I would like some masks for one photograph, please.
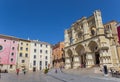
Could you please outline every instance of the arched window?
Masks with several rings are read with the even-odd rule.
[[[92,27],[91,30],[91,34],[92,36],[96,35],[96,28]]]
[[[81,38],[82,36],[82,32],[79,32],[78,34],[78,38]]]
[[[71,36],[70,38],[70,44],[74,43],[73,42],[73,40]]]

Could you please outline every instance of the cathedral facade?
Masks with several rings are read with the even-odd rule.
[[[69,29],[65,30],[65,36],[64,34],[65,42],[65,46],[64,50],[65,54],[65,67],[66,69],[73,68],[78,68],[83,67],[87,68],[96,66],[100,66],[107,65],[109,67],[119,67],[120,65],[120,47],[118,43],[117,29],[116,26],[117,22],[115,21],[111,21],[105,24],[102,23],[101,11],[97,10],[90,16],[88,17],[83,17],[75,22],[76,23],[73,23]]]

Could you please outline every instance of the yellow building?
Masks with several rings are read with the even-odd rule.
[[[22,69],[24,68],[28,70],[29,66],[30,54],[30,41],[28,40],[21,39],[20,38],[19,43],[18,47],[19,45],[18,50],[17,63],[17,68]]]

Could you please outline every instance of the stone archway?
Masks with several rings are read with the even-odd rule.
[[[75,49],[75,50],[77,53],[79,58],[80,66],[82,67],[86,67],[86,57],[85,50],[84,46],[80,44],[81,45],[78,45]]]
[[[99,66],[100,64],[100,54],[97,42],[93,41],[91,41],[88,45],[89,49],[91,50],[93,59],[94,61],[94,65],[95,65]]]
[[[70,48],[67,52],[70,62],[70,65],[72,69],[73,67],[74,59],[73,54],[71,49]]]

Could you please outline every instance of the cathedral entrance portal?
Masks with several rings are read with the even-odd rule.
[[[67,52],[69,57],[70,63],[71,68],[73,68],[74,59],[72,51],[69,49]]]
[[[99,66],[100,64],[100,58],[99,49],[97,43],[95,41],[91,41],[88,46],[89,46],[89,48],[93,54],[92,54],[94,62],[94,65]]]
[[[78,45],[75,49],[78,55],[80,64],[80,67],[85,67],[86,65],[86,58],[85,49],[83,45]]]

